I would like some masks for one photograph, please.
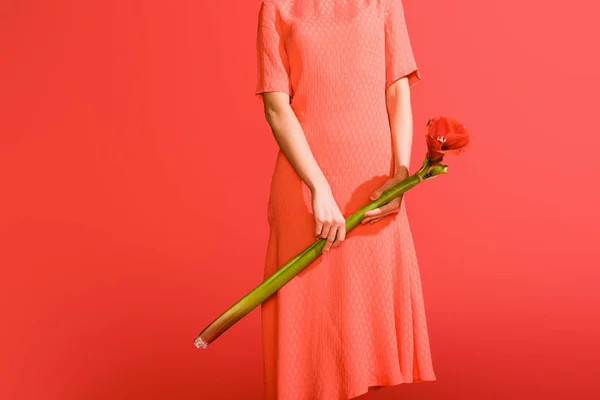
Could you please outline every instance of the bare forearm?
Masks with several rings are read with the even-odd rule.
[[[395,167],[395,173],[408,172],[410,169],[413,135],[413,120],[409,85],[407,78],[402,78],[390,87],[386,93],[386,101],[391,132]]]
[[[265,115],[274,136],[281,150],[290,162],[300,177],[312,191],[318,188],[326,187],[328,183],[313,155],[297,117],[289,106],[283,106],[276,109],[266,110]]]

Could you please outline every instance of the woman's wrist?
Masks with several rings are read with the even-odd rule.
[[[322,177],[307,181],[306,183],[310,190],[314,193],[314,192],[319,191],[330,190],[329,184],[325,178],[324,176]]]

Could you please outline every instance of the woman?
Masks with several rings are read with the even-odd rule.
[[[420,80],[408,35],[401,0],[263,0],[258,14],[257,46],[258,68],[256,95],[263,102],[265,117],[280,148],[273,173],[268,208],[270,232],[264,275],[265,279],[319,237],[327,240],[322,255],[265,302],[261,308],[266,399],[289,400],[340,400],[357,397],[372,388],[436,379],[432,365],[419,271],[403,198],[366,213],[362,224],[346,234],[344,219],[408,175],[412,142],[412,115],[409,89]]]

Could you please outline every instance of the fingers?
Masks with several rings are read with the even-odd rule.
[[[391,179],[388,179],[380,188],[375,191],[369,196],[370,200],[375,200],[380,197],[382,193],[396,184],[395,180]]]
[[[369,197],[370,200],[375,200],[379,198],[383,192],[393,186],[392,183],[391,185],[389,180],[388,180],[378,189],[372,193]]]
[[[335,201],[331,193],[320,194],[323,196],[316,196],[320,193],[317,193],[313,198],[313,212],[315,219],[315,229],[314,234],[320,238],[325,239],[325,243],[322,249],[322,253],[329,251],[334,246],[339,246],[341,242],[345,240],[346,232],[346,221]]]
[[[375,200],[380,197],[383,192],[394,186],[399,183],[402,179],[398,176],[394,176],[384,182],[384,183],[381,187],[372,193],[369,197],[370,200]]]
[[[346,222],[342,215],[339,220],[338,223],[337,238],[333,244],[332,247],[339,247],[345,239],[346,237]]]
[[[336,218],[332,220],[329,226],[330,227],[327,235],[322,234],[320,238],[328,238],[322,250],[322,253],[326,253],[333,247],[338,247],[345,240],[346,232],[346,226],[345,218],[340,214]]]
[[[369,196],[370,200],[375,200],[380,197],[383,192],[392,186],[390,183],[390,181],[388,180],[378,189],[375,191]]]
[[[400,200],[401,199],[397,198],[384,205],[379,208],[381,211],[381,217],[398,212],[400,208]]]
[[[385,189],[382,190],[381,188],[372,193],[369,197],[370,200],[375,200],[381,196],[381,195]]]
[[[322,228],[320,234],[318,235],[319,237],[324,239],[328,237],[331,227],[331,221],[329,220],[325,220],[320,222],[322,226]]]
[[[332,219],[328,217],[319,217],[315,216],[315,236],[317,236],[324,239],[327,238],[331,229],[332,223]]]
[[[361,224],[364,224],[368,222],[374,222],[383,218],[388,215],[397,213],[399,211],[401,202],[401,197],[395,199],[384,205],[378,208],[365,212],[363,220],[362,219]]]
[[[314,231],[315,236],[320,236],[322,231],[323,225],[323,224],[320,220],[316,219],[315,223],[315,233]]]
[[[322,251],[324,253],[328,251],[331,247],[335,239],[337,232],[337,226],[334,226],[329,232],[326,243]]]

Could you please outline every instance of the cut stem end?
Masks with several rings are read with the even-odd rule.
[[[194,344],[197,348],[201,348],[205,349],[208,347],[208,343],[201,338],[202,337],[198,337],[194,340]]]

